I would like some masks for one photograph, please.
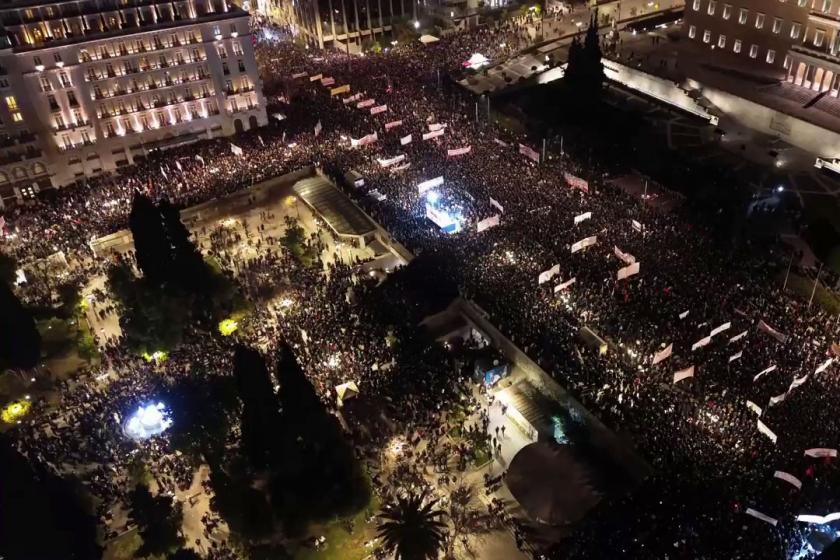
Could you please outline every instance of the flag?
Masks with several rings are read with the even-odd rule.
[[[540,163],[540,154],[536,151],[531,148],[530,147],[520,143],[519,146],[519,153],[527,157],[537,163]]]
[[[319,74],[312,76],[310,76],[309,81],[312,82],[318,81],[322,79],[323,77],[323,75],[319,73]]]
[[[262,147],[265,147],[265,144],[261,136],[262,135],[257,135],[257,137]]]
[[[729,329],[731,326],[731,322],[727,322],[719,326],[712,330],[709,336],[712,337],[724,331]]]
[[[746,336],[748,331],[743,331],[743,332],[729,339],[728,343],[736,342],[742,338]]]
[[[641,223],[635,220],[632,220],[632,225],[633,229],[639,232],[643,232],[644,227]]]
[[[582,222],[586,220],[591,219],[592,216],[592,212],[585,212],[574,217],[574,224],[577,225]]]
[[[491,205],[498,209],[499,211],[503,213],[504,209],[500,203],[491,197],[490,197],[489,201]]]
[[[801,514],[797,516],[797,521],[802,522],[818,524],[823,524],[830,523],[836,521],[840,518],[840,512],[837,512],[822,516]]]
[[[570,187],[575,189],[579,189],[587,193],[589,192],[589,185],[587,181],[583,179],[566,172],[562,173],[564,178]]]
[[[322,125],[320,119],[316,124],[314,128],[314,136],[317,137],[319,136],[322,130]]]
[[[491,228],[499,225],[500,221],[500,215],[496,215],[477,222],[477,231],[480,232]]]
[[[614,246],[614,254],[621,260],[627,264],[631,264],[636,262],[636,258],[632,255],[628,253],[623,252],[616,246]]]
[[[763,411],[762,410],[758,405],[753,402],[747,399],[746,403],[747,407],[751,409],[754,412],[760,417],[761,416]]]
[[[694,351],[705,346],[711,342],[711,337],[707,336],[699,340],[692,345],[692,351]]]
[[[655,365],[663,361],[671,356],[673,348],[673,343],[671,343],[662,350],[654,354],[652,360],[651,365]]]
[[[407,145],[411,143],[412,141],[412,135],[410,134],[408,135],[400,138],[400,141],[401,145]]]
[[[742,351],[737,352],[737,353],[730,356],[728,362],[730,363],[742,357]]]
[[[204,160],[202,156],[201,155],[197,155],[196,154],[195,159],[201,162],[203,164],[201,165],[206,165]]]
[[[834,360],[833,358],[829,358],[824,362],[815,370],[815,374],[818,374],[823,372]]]
[[[306,72],[301,72],[291,75],[292,79],[297,79],[303,77],[305,77],[309,74]]]
[[[554,288],[554,293],[556,294],[562,291],[563,291],[576,282],[576,277],[573,277],[567,281],[557,285]]]
[[[345,84],[336,88],[331,88],[330,93],[331,97],[333,97],[342,93],[349,93],[351,88],[349,84]]]
[[[760,377],[768,373],[770,373],[776,370],[777,369],[777,365],[771,365],[757,374],[756,376],[755,374],[753,381],[757,381]]]
[[[619,281],[630,277],[639,273],[640,269],[640,262],[635,262],[622,268],[617,271],[617,280]]]
[[[441,127],[441,129],[434,131],[422,134],[422,138],[424,141],[427,140],[435,138],[443,135],[445,131]]]
[[[673,375],[673,383],[677,383],[681,381],[694,376],[695,370],[695,366],[689,366],[691,367],[675,372]]]
[[[244,154],[242,148],[232,143],[230,144],[231,152],[240,157]]]
[[[369,114],[374,115],[379,114],[387,111],[388,109],[387,105],[383,104],[383,105],[372,107]]]
[[[325,77],[327,78],[322,78],[320,81],[322,86],[327,87],[335,84],[335,79],[331,77]]]
[[[375,100],[373,99],[369,99],[364,101],[359,102],[356,106],[358,109],[362,109],[373,106],[375,104]]]
[[[777,435],[771,430],[759,419],[757,422],[757,427],[760,432],[766,436],[775,444],[777,441]]]
[[[787,336],[781,333],[770,326],[762,320],[760,320],[758,325],[758,329],[763,331],[776,339],[782,343],[786,342]]]
[[[681,320],[685,318],[689,315],[689,310],[686,310],[686,311],[679,314],[679,317]]]
[[[392,158],[384,159],[377,158],[377,161],[381,167],[386,168],[384,167],[389,167],[404,160],[407,157],[403,154]]]
[[[444,182],[444,178],[441,176],[422,182],[417,185],[418,192],[422,195],[427,191],[438,186],[442,185]]]
[[[765,522],[775,527],[778,523],[777,519],[772,518],[758,511],[751,508],[747,508],[745,513]]]
[[[404,123],[401,119],[396,121],[392,121],[387,123],[385,123],[384,127],[386,131],[400,126]]]
[[[456,149],[451,149],[447,150],[447,156],[450,157],[458,156],[467,154],[471,152],[471,146],[468,146]]]
[[[560,270],[559,263],[549,269],[539,274],[538,279],[538,286],[550,280],[554,276],[559,274]]]
[[[804,456],[816,458],[826,458],[824,457],[836,458],[838,454],[838,450],[831,448],[812,448],[804,451]]]
[[[433,123],[428,125],[429,131],[432,132],[438,131],[444,129],[447,125],[444,123]]]

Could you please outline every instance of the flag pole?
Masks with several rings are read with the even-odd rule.
[[[817,286],[817,285],[821,271],[823,267],[823,263],[821,263],[817,274],[814,281],[814,285],[812,291],[809,301],[808,307],[810,310],[816,290]]]

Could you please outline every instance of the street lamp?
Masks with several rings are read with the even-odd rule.
[[[419,29],[420,28],[420,24],[419,20],[415,20],[413,23],[415,29]]]

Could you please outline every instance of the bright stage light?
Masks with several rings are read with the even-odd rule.
[[[28,399],[26,400],[16,401],[9,404],[0,412],[0,417],[4,423],[12,424],[17,422],[31,410],[31,403]]]
[[[172,424],[168,411],[164,404],[159,402],[159,403],[142,406],[137,409],[134,414],[130,416],[123,426],[124,433],[130,438],[136,440],[144,440],[154,436],[158,435],[168,429]]]

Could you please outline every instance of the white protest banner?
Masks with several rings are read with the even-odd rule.
[[[731,355],[728,360],[729,364],[730,363],[741,358],[742,356],[742,351],[740,351],[735,354]]]
[[[490,205],[494,206],[496,208],[501,212],[503,213],[504,209],[500,203],[491,197],[490,200]]]
[[[445,131],[443,130],[445,129],[440,129],[438,130],[422,134],[422,138],[424,141],[427,140],[435,138],[443,135]]]
[[[438,131],[443,129],[447,126],[446,123],[432,123],[428,125],[429,131],[433,132]]]
[[[203,164],[201,165],[206,165],[204,160],[202,156],[200,155],[196,155],[195,158],[196,160],[201,162]]]
[[[320,81],[322,86],[327,87],[335,84],[335,79],[331,77],[325,77],[327,78],[322,78]]]
[[[673,383],[677,383],[681,381],[694,376],[695,370],[695,366],[689,366],[691,367],[675,372],[673,375]]]
[[[400,138],[400,141],[401,145],[406,145],[411,143],[412,141],[412,135],[410,134],[408,135]]]
[[[360,102],[356,105],[357,109],[362,109],[373,106],[376,102],[374,99],[369,99]]]
[[[391,169],[391,173],[404,170],[409,168],[411,164],[409,163],[411,162],[406,162],[406,163],[395,167]]]
[[[381,167],[386,168],[401,162],[407,157],[403,154],[391,158],[383,159],[377,158],[377,161]]]
[[[707,345],[711,342],[711,337],[707,336],[699,340],[693,344],[691,350],[694,351]]]
[[[350,103],[355,102],[362,98],[364,94],[360,92],[349,97],[345,98],[342,99],[342,103],[346,105]]]
[[[757,420],[757,427],[760,432],[766,436],[775,444],[777,441],[777,435],[764,424],[761,420]]]
[[[519,153],[527,157],[537,163],[540,163],[540,154],[536,151],[529,147],[525,145],[520,143],[519,146]]]
[[[686,311],[679,314],[679,318],[682,319],[686,318],[689,314],[689,310],[686,310]]]
[[[751,401],[747,400],[746,403],[747,407],[749,408],[759,416],[761,416],[763,411],[762,410],[758,405]]]
[[[571,246],[571,252],[574,253],[580,250],[584,249],[597,243],[597,236],[591,236],[581,240],[577,242]]]
[[[232,153],[238,156],[242,156],[243,152],[242,148],[232,143],[230,145]]]
[[[471,146],[468,146],[456,149],[451,149],[447,150],[447,156],[450,157],[458,156],[467,154],[471,152]]]
[[[417,185],[418,192],[422,195],[427,191],[438,186],[442,185],[444,182],[444,178],[441,176],[422,182]]]
[[[639,232],[643,232],[644,228],[643,224],[642,224],[636,220],[631,220],[633,229]]]
[[[549,269],[539,274],[538,279],[538,286],[546,282],[556,275],[558,275],[560,270],[559,263]]]
[[[477,222],[477,231],[480,232],[491,228],[499,225],[500,221],[500,215],[496,215]]]
[[[717,327],[711,331],[710,336],[711,337],[713,337],[718,334],[727,330],[731,327],[731,322],[727,322]]]
[[[797,521],[802,522],[817,524],[824,524],[833,522],[840,519],[840,512],[836,512],[831,514],[824,516],[801,514],[797,516]]]
[[[291,75],[292,79],[297,79],[303,77],[305,77],[309,74],[306,72],[301,72]]]
[[[507,147],[510,145],[497,138],[496,139],[495,137],[494,142],[503,147]]]
[[[824,362],[815,370],[815,374],[818,374],[823,372],[834,360],[834,358],[829,358]]]
[[[800,386],[805,383],[810,376],[809,375],[805,375],[805,376],[798,378],[794,378],[794,379],[789,387],[788,391],[790,391]]]
[[[627,264],[631,264],[636,262],[636,258],[632,254],[626,253],[621,250],[616,246],[614,246],[614,253],[619,259]]]
[[[182,172],[183,171],[181,163],[177,160],[175,160],[175,165],[179,171],[180,172]],[[260,139],[262,138],[258,136]],[[2,229],[1,226],[0,229]],[[264,142],[263,145],[264,147]]]
[[[743,332],[737,335],[736,335],[729,339],[728,343],[736,342],[741,339],[745,337],[747,335],[748,331],[743,331]]]
[[[586,220],[591,219],[592,215],[592,214],[591,210],[590,212],[586,212],[578,215],[574,217],[574,224],[577,225],[582,222]]]
[[[812,457],[817,458],[826,458],[824,457],[836,458],[838,455],[838,450],[831,448],[812,448],[804,451],[804,456]]]
[[[319,74],[312,76],[310,76],[309,81],[312,82],[318,81],[322,79],[323,77],[323,75],[319,73]]]
[[[673,347],[673,342],[666,347],[662,350],[654,354],[651,365],[655,365],[670,357],[672,355]]]
[[[563,291],[576,282],[576,277],[573,277],[567,281],[557,285],[554,288],[554,293],[556,294],[562,291]]]
[[[344,93],[349,93],[351,88],[349,84],[345,84],[336,88],[332,88],[330,91],[331,97]]]
[[[787,341],[787,336],[776,330],[770,326],[762,320],[760,320],[758,325],[758,329],[766,333],[783,343]]]
[[[320,119],[316,124],[314,128],[314,136],[317,137],[319,136],[322,130],[322,127]]]
[[[778,520],[768,516],[752,508],[747,508],[745,512],[746,514],[756,518],[765,522],[775,527],[778,522]]]
[[[589,185],[587,181],[564,171],[563,176],[566,181],[571,188],[578,189],[584,192],[589,193]]]
[[[396,120],[398,121],[393,121],[386,123],[385,123],[384,127],[387,132],[393,128],[395,128],[400,126],[404,123],[403,122],[402,120]]]
[[[635,262],[631,264],[618,270],[617,275],[617,280],[625,279],[639,273],[640,269],[640,262]]]
[[[379,114],[387,111],[388,109],[387,105],[383,105],[372,107],[369,114],[374,115]]]
[[[777,396],[772,397],[769,399],[768,408],[774,406],[779,403],[784,401],[789,393],[785,392]]]
[[[770,373],[776,370],[777,369],[777,365],[771,365],[754,376],[753,382],[757,381],[760,377],[768,373]]]
[[[354,147],[362,146],[374,143],[378,140],[378,136],[376,132],[374,132],[363,137],[359,139],[351,139],[351,146]]]

